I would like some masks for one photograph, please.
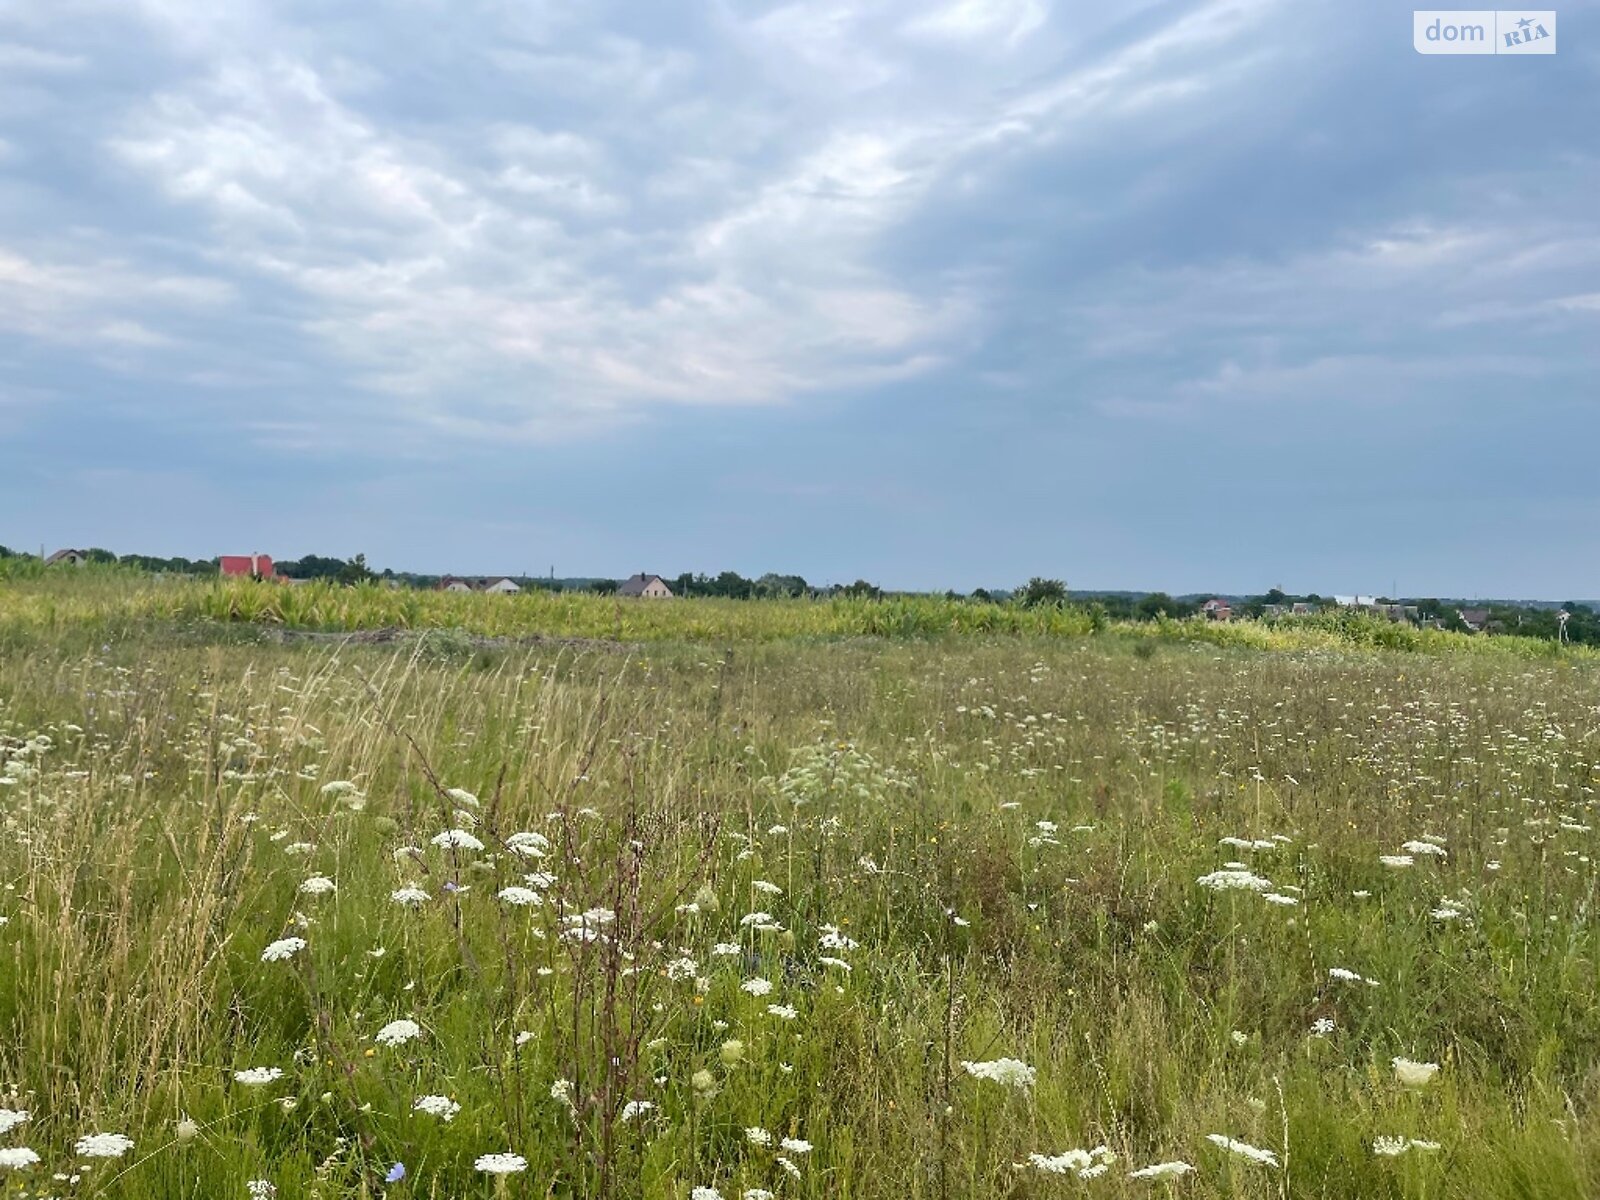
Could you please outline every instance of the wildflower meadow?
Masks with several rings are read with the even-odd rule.
[[[1075,612],[986,616],[933,602],[783,605],[450,598],[125,583],[82,583],[0,582],[0,1192],[7,1197],[654,1197],[690,1200],[951,1197],[1575,1197],[1600,1193],[1600,993],[1594,788],[1600,773],[1600,675],[1591,656],[1444,636],[1396,647],[1345,628],[1126,631]],[[373,645],[340,633],[380,624],[414,631]]]

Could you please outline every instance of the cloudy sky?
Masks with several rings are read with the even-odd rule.
[[[1411,46],[1411,9],[1371,0],[1126,0],[1099,8],[1050,0],[584,0],[0,0],[0,544],[209,556],[224,552],[355,554],[403,570],[587,574],[733,569],[926,588],[1002,586],[1042,573],[1081,587],[1600,597],[1600,3],[1562,7],[1556,57],[1419,57]]]

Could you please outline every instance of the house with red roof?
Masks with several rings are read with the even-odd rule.
[[[242,577],[269,580],[274,578],[274,567],[272,557],[262,554],[254,554],[246,556],[222,555],[219,560],[221,575],[225,577]]]

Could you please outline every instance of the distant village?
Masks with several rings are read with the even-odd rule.
[[[372,582],[393,588],[416,587],[460,593],[516,594],[536,584],[525,576],[521,582],[510,576],[421,576],[371,572],[360,555],[352,562],[315,556],[306,570],[306,560],[284,566],[267,554],[221,555],[211,562],[190,560],[153,560],[143,556],[115,556],[105,551],[65,548],[50,554],[42,560],[47,567],[80,566],[96,561],[119,562],[152,570],[188,574],[209,574],[213,570],[222,577],[254,580],[299,587],[320,580],[347,582]],[[677,595],[670,584],[660,576],[641,572],[621,581],[599,579],[582,581],[589,589],[629,598],[672,599]],[[556,583],[553,579],[536,583],[548,590]]]
[[[319,581],[453,592],[511,595],[530,590],[590,592],[638,600],[670,600],[684,596],[745,599],[853,596],[878,599],[887,593],[864,580],[815,588],[799,575],[766,574],[751,580],[729,570],[714,576],[686,573],[672,577],[640,571],[623,579],[593,578],[565,579],[510,575],[427,575],[370,570],[361,554],[350,560],[313,555],[282,563],[263,553],[221,555],[209,561],[114,554],[106,550],[63,548],[42,558],[48,568],[114,561],[157,574],[208,575],[254,580],[296,587]],[[1443,629],[1474,634],[1514,633],[1557,641],[1600,645],[1600,605],[1575,601],[1558,604],[1536,601],[1467,602],[1432,599],[1405,600],[1358,594],[1292,596],[1276,587],[1261,596],[1172,596],[1158,592],[1072,592],[1070,602],[1101,611],[1110,619],[1139,620],[1197,618],[1219,622],[1242,620],[1290,621],[1347,614],[1364,616],[1423,629]],[[1019,588],[943,593],[950,599],[1029,605],[1068,603],[1069,595],[1063,582],[1036,578]],[[24,557],[0,545],[0,559]]]
[[[1313,616],[1330,608],[1354,612],[1362,612],[1396,622],[1404,622],[1424,628],[1445,628],[1447,618],[1437,613],[1425,613],[1421,605],[1392,602],[1369,596],[1353,595],[1334,595],[1327,606],[1305,601],[1259,604],[1259,612],[1247,611],[1243,615],[1272,619]],[[1495,623],[1490,608],[1456,608],[1453,613],[1469,633],[1490,630]],[[1235,618],[1233,602],[1223,598],[1212,598],[1201,603],[1200,614],[1211,620],[1228,621]],[[1564,610],[1558,610],[1557,619],[1571,616]]]

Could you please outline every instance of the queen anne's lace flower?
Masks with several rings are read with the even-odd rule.
[[[1273,885],[1271,880],[1257,875],[1246,869],[1224,869],[1200,877],[1197,882],[1200,886],[1214,891],[1243,890],[1262,892],[1272,891]]]
[[[1129,1173],[1129,1178],[1151,1180],[1177,1178],[1196,1170],[1191,1164],[1181,1161],[1168,1161],[1137,1169]]]
[[[1092,1150],[1072,1149],[1057,1155],[1047,1155],[1033,1153],[1028,1156],[1028,1164],[1039,1170],[1054,1174],[1072,1174],[1085,1179],[1091,1179],[1105,1173],[1117,1157],[1108,1147],[1103,1145]]]
[[[523,1156],[512,1153],[492,1153],[480,1156],[475,1160],[474,1167],[481,1172],[494,1175],[507,1175],[522,1172],[527,1168],[527,1161]]]
[[[460,1104],[443,1095],[432,1094],[419,1097],[414,1101],[412,1110],[436,1117],[447,1122],[454,1119],[461,1109]]]
[[[1280,1164],[1276,1153],[1220,1134],[1207,1134],[1207,1140],[1231,1153],[1260,1164],[1276,1167]]]
[[[959,1064],[970,1076],[1020,1089],[1031,1087],[1036,1080],[1036,1070],[1019,1060],[1012,1058],[1002,1058],[992,1061],[963,1061]]]
[[[75,1151],[79,1156],[89,1158],[120,1158],[134,1147],[134,1141],[122,1133],[96,1133],[81,1137],[75,1144]]]
[[[1431,1082],[1440,1069],[1438,1064],[1418,1062],[1401,1057],[1395,1057],[1392,1062],[1398,1082],[1409,1087],[1422,1087]]]
[[[261,955],[261,961],[266,962],[284,961],[291,958],[299,951],[305,948],[307,944],[305,939],[297,937],[290,937],[274,941],[265,947]]]
[[[381,1045],[390,1046],[398,1046],[420,1037],[422,1033],[420,1025],[409,1019],[398,1019],[387,1024],[374,1035],[374,1040]]]

